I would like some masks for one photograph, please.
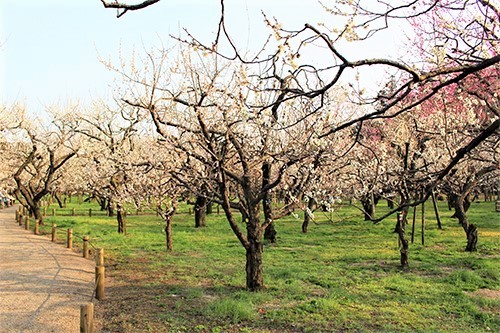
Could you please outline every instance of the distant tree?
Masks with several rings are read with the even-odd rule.
[[[83,113],[77,116],[73,131],[86,138],[87,144],[80,160],[81,177],[85,182],[92,196],[98,199],[102,207],[106,206],[109,216],[114,216],[116,211],[116,217],[118,225],[118,233],[125,233],[126,231],[123,201],[129,199],[126,193],[127,183],[132,182],[133,176],[130,172],[134,147],[137,137],[137,127],[141,120],[137,110],[129,109],[113,108],[101,102],[96,102],[92,112]]]

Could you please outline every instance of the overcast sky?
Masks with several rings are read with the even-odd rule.
[[[26,102],[30,112],[38,113],[50,104],[78,99],[84,103],[93,98],[109,98],[111,94],[112,76],[99,61],[99,57],[117,62],[120,51],[126,58],[134,48],[138,51],[161,45],[167,46],[175,43],[167,36],[179,34],[180,29],[185,28],[204,41],[211,41],[216,30],[220,12],[219,0],[162,0],[157,4],[137,12],[130,11],[120,19],[116,19],[116,11],[103,8],[100,0],[0,0],[0,103]],[[316,0],[226,0],[227,23],[234,37],[242,48],[250,48],[263,42],[265,36],[261,10],[283,22],[286,27],[301,28],[306,22],[314,24],[323,21],[326,15]]]

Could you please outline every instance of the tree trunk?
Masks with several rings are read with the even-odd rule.
[[[398,236],[400,247],[400,263],[402,268],[408,267],[409,250],[409,246],[405,231],[407,219],[406,218],[408,212],[409,211],[405,210],[397,214],[397,222],[399,226],[398,229]]]
[[[53,192],[53,196],[56,200],[59,206],[59,208],[62,208],[60,209],[64,208],[64,206],[58,193],[57,192]]]
[[[264,239],[268,240],[272,243],[276,243],[276,235],[277,233],[273,222],[272,205],[271,207],[272,200],[270,191],[265,191],[262,201],[262,205],[264,214],[264,220],[267,225],[264,231]],[[269,183],[271,172],[271,164],[264,163],[262,167],[262,173],[263,177],[262,182],[262,188],[265,188]]]
[[[43,215],[41,211],[41,206],[39,201],[35,201],[34,200],[33,205],[30,206],[30,210],[32,211],[33,216],[35,220],[39,220],[39,225],[44,225],[43,219]]]
[[[118,233],[121,233],[126,234],[126,223],[123,211],[123,208],[121,204],[119,202],[117,205],[117,214],[116,214],[118,225]]]
[[[276,236],[277,232],[276,230],[273,222],[271,222],[266,228],[264,232],[264,239],[271,241],[269,242],[271,243],[275,243],[276,241]]]
[[[469,252],[477,251],[478,231],[477,226],[473,224],[469,224],[464,203],[465,197],[462,201],[460,197],[456,202],[455,209],[455,214],[463,228],[466,234],[467,244],[465,250]]]
[[[101,211],[105,211],[107,208],[107,199],[99,196],[96,196],[96,198],[99,204],[100,208]]]
[[[394,210],[394,201],[391,199],[387,199],[387,202],[388,208],[392,210],[393,208]]]
[[[260,221],[260,203],[256,203],[248,208],[248,220],[246,225],[247,229],[247,242],[245,246],[246,252],[246,286],[249,291],[258,291],[264,287],[263,276],[263,243],[262,239],[264,230]],[[250,194],[248,197],[251,198]]]
[[[114,216],[114,205],[110,198],[108,201],[107,209],[108,213],[109,218]]]
[[[304,219],[302,225],[302,231],[303,233],[307,233],[309,224],[311,219],[311,215],[315,205],[315,201],[313,198],[309,198],[308,202],[307,209],[304,214]]]
[[[206,212],[207,216],[208,214],[212,214],[213,212],[213,201],[207,201],[206,208]]]
[[[271,243],[275,243],[276,241],[276,237],[277,231],[275,230],[275,226],[273,220],[272,214],[271,199],[268,193],[266,193],[262,202],[263,202],[263,207],[264,217],[265,221],[269,223],[264,231],[264,239],[270,241]]]
[[[248,238],[249,245],[246,249],[246,288],[251,291],[258,291],[264,287],[263,276],[263,265],[262,261],[263,249],[263,245],[259,237]]]
[[[166,247],[167,251],[171,251],[173,250],[172,231],[172,215],[170,215],[165,218],[165,227]]]
[[[196,199],[194,207],[195,215],[195,227],[197,228],[206,226],[206,214],[207,198],[203,196],[199,195],[196,198]]]
[[[457,208],[459,204],[459,201],[463,201],[460,204],[462,207],[464,215],[468,210],[471,204],[470,200],[468,195],[465,196],[465,198],[461,199],[459,195],[455,194],[450,194],[449,197],[449,205],[451,204],[452,208],[456,209],[455,210],[454,214],[450,217],[453,218],[457,218],[459,219],[459,223],[461,224],[459,215],[462,213],[459,213]]]
[[[374,205],[372,203],[370,199],[370,196],[364,196],[360,201],[363,207],[364,212],[364,220],[367,221],[371,220],[371,219],[373,215],[373,209]]]

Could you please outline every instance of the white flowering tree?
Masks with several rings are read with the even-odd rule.
[[[12,157],[9,162],[12,172],[11,176],[16,183],[15,194],[17,198],[42,225],[43,217],[40,210],[42,199],[53,190],[58,181],[64,176],[66,164],[77,154],[80,143],[78,136],[70,129],[70,119],[64,116],[54,117],[52,121],[44,126],[39,125],[43,122],[38,121],[36,126],[34,121],[25,117],[16,133],[17,143],[11,147]]]
[[[251,72],[247,66],[235,66],[212,53],[198,52],[188,47],[184,50],[182,59],[172,69],[161,67],[167,60],[163,54],[158,58],[150,56],[154,61],[143,67],[152,71],[128,73],[127,77],[138,77],[130,82],[129,94],[123,97],[128,105],[141,108],[149,114],[157,132],[161,135],[165,145],[177,153],[177,159],[181,162],[171,173],[176,180],[196,194],[201,186],[213,196],[213,200],[221,204],[231,228],[246,251],[246,265],[247,289],[257,290],[263,287],[262,258],[264,231],[280,213],[272,211],[270,204],[270,193],[288,177],[292,167],[302,164],[309,164],[320,149],[315,131],[322,130],[324,115],[312,112],[317,106],[308,99],[288,101],[284,100],[279,88],[285,85],[294,86],[293,82],[281,76],[285,71],[276,64],[275,76],[265,79]],[[241,229],[232,209],[238,209],[246,226],[246,234]],[[261,219],[261,208],[267,217]]]
[[[135,143],[138,139],[138,125],[141,120],[139,113],[133,108],[124,109],[117,106],[113,108],[102,102],[95,102],[91,111],[78,115],[72,131],[86,137],[86,144],[82,150],[79,170],[82,171],[80,175],[92,196],[98,200],[102,208],[106,207],[109,216],[115,216],[115,208],[118,227],[118,233],[125,233],[126,231],[123,203],[131,198],[127,194],[127,184],[133,180],[132,164],[136,161],[132,161]],[[137,200],[133,203],[139,205],[141,201]]]

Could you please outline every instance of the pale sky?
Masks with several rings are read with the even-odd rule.
[[[127,58],[135,48],[137,52],[161,45],[168,46],[175,42],[167,36],[179,34],[180,29],[186,28],[195,36],[204,41],[211,41],[216,30],[220,12],[219,0],[163,0],[156,4],[140,11],[130,11],[118,20],[114,10],[103,8],[100,0],[0,0],[0,103],[25,102],[30,112],[38,113],[53,103],[64,103],[68,100],[79,100],[84,103],[96,98],[109,98],[112,93],[113,76],[99,61],[99,57],[118,62],[120,52]],[[326,15],[316,0],[226,0],[226,21],[234,37],[242,48],[250,48],[263,42],[265,37],[261,9],[269,16],[278,18],[287,28],[301,28],[306,22],[314,24],[324,21]]]

